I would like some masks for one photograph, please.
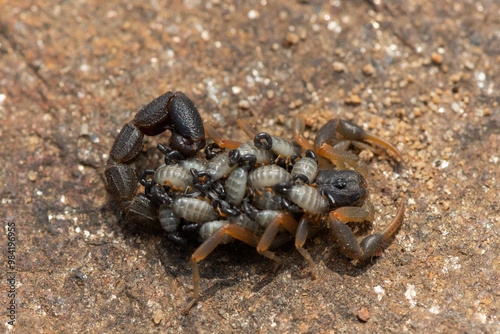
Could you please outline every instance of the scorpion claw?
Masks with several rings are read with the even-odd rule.
[[[380,256],[384,247],[386,242],[391,238],[401,225],[403,218],[405,210],[405,201],[401,199],[401,202],[395,217],[382,233],[373,234],[366,237],[360,242],[360,246],[363,251],[363,255],[358,259],[362,261],[375,256]]]

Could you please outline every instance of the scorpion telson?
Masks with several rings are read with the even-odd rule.
[[[341,252],[351,259],[363,260],[381,255],[383,248],[400,227],[404,217],[405,201],[401,200],[395,217],[382,232],[369,235],[359,242],[347,222],[373,221],[375,209],[368,199],[367,164],[351,148],[371,148],[370,142],[383,147],[402,162],[402,156],[395,146],[349,122],[335,119],[328,122],[320,129],[313,144],[302,136],[305,126],[304,118],[297,114],[293,121],[293,137],[303,149],[284,138],[257,131],[243,119],[237,122],[251,140],[244,143],[223,138],[212,126],[203,123],[198,110],[187,96],[179,92],[167,92],[143,107],[131,122],[124,125],[112,146],[104,174],[109,192],[126,214],[126,220],[162,227],[171,241],[184,246],[195,237],[201,244],[191,256],[193,279],[193,299],[182,312],[186,314],[200,300],[200,277],[198,263],[210,254],[218,245],[238,240],[256,248],[257,252],[274,261],[275,269],[283,261],[271,250],[290,240],[295,240],[295,247],[308,262],[313,280],[318,275],[314,259],[303,246],[313,231],[327,230],[340,246]],[[157,135],[169,129],[171,136],[168,145],[159,144],[158,148],[164,158],[152,169],[145,169],[138,175],[133,164],[142,150],[144,137]],[[205,132],[213,142],[206,147]]]

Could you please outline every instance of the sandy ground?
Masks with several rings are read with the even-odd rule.
[[[499,332],[500,320],[500,183],[500,92],[500,4],[496,1],[341,1],[135,1],[5,1],[0,1],[0,153],[1,215],[5,230],[1,237],[2,291],[2,324],[6,331],[50,333],[93,332],[247,333],[426,332]],[[206,122],[210,122],[229,138],[241,140],[245,137],[234,121],[244,117],[259,128],[289,138],[291,118],[297,112],[307,114],[309,137],[331,116],[348,119],[395,144],[404,156],[404,167],[398,166],[389,154],[361,154],[370,166],[369,181],[372,201],[377,209],[373,230],[381,229],[396,213],[396,203],[403,197],[409,206],[400,232],[381,257],[364,266],[356,266],[338,252],[338,247],[323,234],[305,244],[318,264],[319,278],[312,282],[306,262],[290,244],[276,252],[285,261],[275,274],[271,262],[243,244],[220,247],[201,264],[202,299],[186,318],[180,313],[192,295],[191,271],[187,262],[196,245],[178,247],[167,240],[164,233],[147,231],[122,220],[102,181],[103,167],[117,132],[144,104],[168,90],[181,90],[193,99]],[[153,147],[167,137],[150,138],[141,157],[146,167],[157,167],[161,158]],[[15,327],[4,310],[15,301]],[[16,256],[10,267],[7,256]]]

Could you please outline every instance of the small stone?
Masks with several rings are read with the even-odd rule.
[[[254,10],[250,10],[247,15],[248,15],[248,18],[252,20],[259,18],[260,14],[258,11]]]
[[[363,73],[367,76],[373,76],[371,75],[375,74],[375,69],[373,65],[371,64],[366,64],[362,69]]]
[[[432,95],[432,102],[435,104],[439,104],[441,101],[440,97],[438,95],[434,95],[433,97]]]
[[[301,99],[297,99],[293,101],[289,104],[289,108],[291,109],[295,109],[300,107],[301,105],[302,107],[303,101]]]
[[[313,126],[311,125],[313,125],[315,121],[314,118],[310,117],[308,117],[308,119],[307,117],[305,121],[306,125],[306,126],[311,127]],[[305,133],[304,132],[304,136],[306,136],[307,137]]]
[[[383,105],[387,108],[391,107],[391,98],[389,97],[387,97],[383,99]]]
[[[450,75],[450,81],[455,84],[459,82],[461,79],[463,75],[463,73],[458,73]]]
[[[285,37],[284,45],[287,46],[289,46],[297,44],[300,40],[300,38],[298,34],[292,32],[288,32]]]
[[[275,91],[270,89],[266,91],[266,97],[269,99],[273,99],[275,94],[274,92]]]
[[[333,65],[333,70],[338,73],[344,72],[346,68],[345,64],[341,62],[334,62]]]
[[[432,53],[431,58],[432,62],[435,64],[439,65],[443,63],[443,59],[444,60],[442,55],[437,53]]]
[[[357,105],[361,104],[362,100],[360,98],[356,93],[345,99],[345,104],[352,105]]]
[[[89,128],[88,124],[84,123],[84,125],[83,123],[81,127],[80,134],[81,136],[85,136],[89,135]]]
[[[357,315],[358,319],[363,322],[367,322],[370,318],[370,316],[369,312],[367,308],[363,306],[358,310]]]
[[[37,178],[37,173],[34,171],[29,171],[28,174],[28,179],[33,182],[35,182]]]
[[[250,108],[250,104],[248,100],[243,100],[245,99],[238,101],[238,106],[242,109],[248,109]]]
[[[305,40],[307,37],[307,30],[305,28],[301,27],[300,26],[297,30],[297,32],[301,40]]]
[[[475,68],[475,64],[469,60],[466,60],[464,64],[465,68],[469,70],[473,70]]]
[[[160,310],[162,309],[157,309],[153,314],[152,318],[155,324],[157,325],[161,324],[159,323],[164,320],[164,316],[162,311]]]
[[[315,91],[315,89],[314,85],[310,82],[309,82],[306,84],[306,88],[309,93],[311,93]]]

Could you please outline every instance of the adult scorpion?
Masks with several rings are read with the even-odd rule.
[[[317,276],[315,264],[311,256],[303,247],[311,229],[316,230],[328,228],[333,238],[339,243],[341,251],[349,258],[363,260],[380,255],[385,244],[401,226],[406,204],[401,201],[395,217],[382,232],[369,235],[359,242],[346,222],[373,221],[374,209],[368,199],[367,164],[348,149],[353,146],[364,149],[372,147],[366,143],[372,142],[383,147],[402,162],[402,156],[395,146],[350,122],[335,119],[328,122],[319,130],[313,145],[302,136],[305,126],[304,118],[297,114],[293,121],[293,138],[306,152],[303,158],[299,148],[288,140],[265,133],[258,133],[244,120],[237,121],[251,140],[245,143],[225,139],[211,126],[203,123],[201,116],[191,100],[181,92],[167,92],[143,107],[131,122],[124,125],[111,148],[104,173],[108,191],[126,214],[126,219],[151,225],[160,223],[170,239],[180,244],[186,244],[188,234],[197,233],[201,244],[191,256],[194,287],[194,298],[183,311],[187,313],[199,301],[200,291],[198,262],[208,256],[218,245],[237,239],[254,247],[261,254],[280,265],[281,259],[268,249],[294,238],[296,248],[309,263],[312,279]],[[143,170],[139,177],[133,165],[144,145],[144,136],[155,136],[167,130],[171,132],[168,148],[159,143],[158,148],[164,155],[164,164],[154,169]],[[206,146],[205,131],[214,143]],[[139,184],[144,185],[144,192],[139,193]]]

